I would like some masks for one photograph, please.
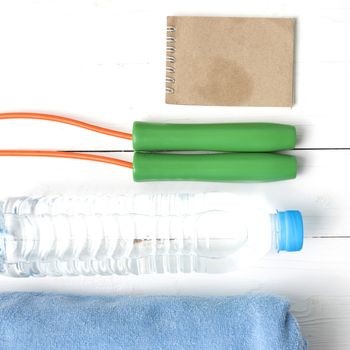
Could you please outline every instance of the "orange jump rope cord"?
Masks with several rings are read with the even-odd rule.
[[[72,152],[52,151],[28,150],[0,150],[0,156],[26,156],[45,157],[68,158],[87,160],[106,163],[117,165],[129,168],[133,167],[132,163],[127,161],[122,160],[103,156],[88,154]]]
[[[132,140],[132,134],[118,131],[116,130],[105,128],[97,126],[70,118],[54,115],[41,113],[19,112],[15,112],[13,113],[0,113],[0,119],[32,119],[53,121],[72,125],[99,133],[107,135],[125,139]]]

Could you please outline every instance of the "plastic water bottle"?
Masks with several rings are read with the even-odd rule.
[[[300,211],[274,211],[264,202],[254,198],[226,193],[200,193],[198,194],[151,194],[122,195],[109,197],[30,197],[10,198],[0,203],[0,269],[3,274],[19,277],[38,276],[136,274],[157,273],[180,273],[199,272],[216,273],[229,271],[252,263],[270,252],[289,251],[299,251],[303,246],[303,226]]]

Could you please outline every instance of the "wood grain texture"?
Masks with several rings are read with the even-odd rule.
[[[171,183],[133,183],[130,170],[110,165],[70,160],[1,158],[0,197],[26,195],[67,194],[99,194],[127,192],[228,191],[259,194],[268,198],[272,205],[280,209],[300,209],[304,214],[306,235],[329,235],[338,236],[350,234],[350,141],[349,115],[350,47],[348,43],[350,28],[350,6],[342,0],[278,1],[263,2],[256,0],[233,2],[229,0],[201,1],[200,6],[196,0],[160,1],[71,0],[0,0],[0,111],[34,111],[60,114],[128,132],[134,120],[186,122],[265,121],[291,123],[298,127],[298,148],[328,148],[332,150],[309,150],[291,151],[299,158],[299,177],[293,181],[258,184]],[[297,18],[296,63],[296,104],[292,109],[171,106],[163,104],[164,96],[166,17],[169,15],[280,16]],[[224,275],[183,275],[76,278],[15,279],[0,277],[0,291],[25,290],[40,290],[100,294],[147,294],[228,295],[250,292],[269,292],[287,296],[312,350],[344,350],[350,348],[350,253],[350,239],[317,239],[307,238],[303,252],[267,257],[256,266]],[[68,150],[131,150],[130,142],[63,125],[46,122],[16,120],[0,122],[0,148],[34,148]],[[133,154],[129,152],[107,153],[129,161]]]

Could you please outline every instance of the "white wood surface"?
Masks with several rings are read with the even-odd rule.
[[[160,183],[133,183],[130,170],[110,165],[71,160],[0,158],[0,196],[60,194],[101,194],[131,191],[163,192],[216,190],[261,193],[278,209],[300,209],[304,213],[306,235],[350,235],[350,186],[349,92],[350,70],[350,2],[343,0],[301,1],[260,0],[230,1],[152,1],[132,0],[125,2],[114,0],[0,0],[0,111],[35,111],[72,116],[104,126],[130,131],[133,120],[188,121],[233,121],[250,120],[292,123],[298,127],[300,148],[329,148],[333,150],[307,150],[293,151],[299,158],[299,175],[297,180],[268,184]],[[296,105],[292,108],[240,108],[176,106],[164,104],[165,33],[166,15],[285,16],[297,17],[296,84]],[[266,258],[255,267],[223,275],[178,275],[125,277],[18,279],[0,277],[0,291],[39,290],[102,294],[168,294],[222,295],[261,291],[285,295],[291,299],[292,307],[312,350],[344,350],[350,348],[350,253],[350,239],[317,239],[307,238],[303,252]],[[0,148],[31,148],[77,150],[131,150],[130,142],[54,123],[16,120],[0,122]],[[115,153],[109,155],[131,160],[132,152]]]

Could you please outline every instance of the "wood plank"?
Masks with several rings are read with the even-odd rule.
[[[215,3],[204,1],[199,12],[193,1],[181,2],[182,13],[193,13],[210,15],[220,15],[297,16],[296,83],[296,105],[292,108],[257,108],[199,107],[164,105],[164,80],[165,72],[164,55],[166,15],[178,13],[178,4],[169,2],[165,5],[149,4],[136,0],[127,5],[111,1],[100,1],[86,2],[78,1],[73,5],[61,2],[48,8],[43,2],[23,2],[21,12],[14,3],[8,3],[0,13],[0,33],[12,33],[0,37],[2,52],[0,70],[0,111],[35,111],[74,116],[86,121],[126,131],[131,130],[133,120],[153,120],[179,122],[190,122],[269,121],[296,124],[300,135],[299,147],[350,147],[347,126],[350,107],[348,100],[348,83],[350,79],[350,48],[347,44],[350,27],[350,8],[341,0],[331,1],[271,1],[269,7],[258,1],[247,1],[236,9],[224,1],[221,12]],[[0,121],[0,148],[97,149],[130,149],[130,144],[107,137],[98,137],[89,132],[42,122]]]
[[[54,1],[23,1],[0,3],[0,43],[2,50],[0,61],[0,111],[37,111],[71,116],[107,127],[129,131],[134,120],[183,122],[271,121],[297,125],[299,139],[298,148],[350,148],[348,88],[350,77],[350,48],[347,44],[350,25],[350,6],[342,0],[278,1],[248,0],[232,6],[232,1],[202,1],[199,9],[196,1],[145,2],[141,0],[123,2],[104,0]],[[296,83],[296,104],[292,109],[274,108],[241,108],[174,106],[164,104],[164,40],[167,15],[223,15],[229,16],[297,16]],[[0,276],[0,291],[24,290],[40,290],[103,294],[191,294],[202,295],[265,292],[281,294],[291,299],[292,307],[312,350],[343,350],[350,347],[349,325],[350,311],[349,251],[350,239],[315,239],[307,238],[303,252],[266,258],[255,267],[225,275],[147,276],[78,278],[12,279]],[[0,158],[1,179],[0,196],[60,194],[108,194],[122,192],[230,191],[265,196],[278,209],[300,208],[304,214],[306,235],[350,235],[349,202],[350,151],[293,151],[300,159],[300,174],[295,181],[265,184],[161,183],[132,183],[130,170],[108,165],[66,160]],[[131,143],[67,126],[35,121],[0,121],[0,148],[30,148],[78,150],[131,150]],[[130,160],[131,153],[109,154]]]
[[[336,236],[349,235],[350,231],[349,205],[350,189],[347,182],[350,176],[350,151],[296,151],[292,153],[297,156],[299,163],[299,174],[296,180],[267,183],[216,183],[194,182],[172,182],[170,187],[168,182],[134,183],[132,179],[132,170],[112,165],[85,161],[66,159],[32,158],[18,158],[4,157],[0,158],[1,175],[0,192],[1,197],[9,196],[57,194],[110,194],[122,192],[158,192],[167,193],[172,192],[229,191],[243,194],[260,196],[265,198],[277,209],[299,209],[304,213],[306,232],[310,235],[332,235]],[[105,155],[131,161],[133,156],[132,152],[121,152],[117,153],[106,153]]]
[[[249,292],[256,293],[272,293],[285,296],[292,301],[292,311],[300,323],[302,331],[309,343],[309,350],[328,350],[330,347],[335,350],[343,350],[348,348],[350,344],[350,336],[348,330],[348,326],[350,315],[350,296],[348,292],[350,285],[348,277],[350,258],[348,252],[350,248],[350,240],[343,241],[335,239],[330,241],[316,240],[316,244],[307,242],[303,252],[290,255],[287,253],[265,259],[256,266],[231,273],[218,275],[184,275],[180,274],[170,275],[91,277],[25,279],[1,277],[0,291],[44,291],[107,295],[111,294],[128,295],[235,295]]]
[[[283,295],[291,299],[293,309],[301,323],[303,331],[310,343],[310,349],[326,350],[330,343],[333,350],[344,349],[350,342],[347,330],[350,296],[349,268],[350,264],[350,239],[318,239],[306,238],[304,249],[301,253],[281,254],[275,257],[269,256],[257,265],[247,269],[224,275],[156,276],[147,276],[76,278],[17,279],[1,277],[0,290],[40,290],[100,294],[186,294],[205,295],[218,294],[229,295],[250,292],[263,292]],[[160,192],[164,193],[194,191],[230,191],[243,194],[260,195],[269,199],[272,206],[281,209],[300,209],[304,215],[306,236],[319,235],[348,235],[350,226],[349,213],[349,201],[350,189],[348,185],[350,151],[300,151],[294,152],[300,159],[300,174],[296,180],[276,183],[252,184],[225,184],[182,182],[168,183],[133,183],[130,169],[125,169],[114,166],[74,160],[1,158],[0,165],[2,172],[2,181],[0,185],[1,196],[15,195],[76,194],[110,194],[122,192]],[[108,153],[108,155],[130,160],[131,153]]]

